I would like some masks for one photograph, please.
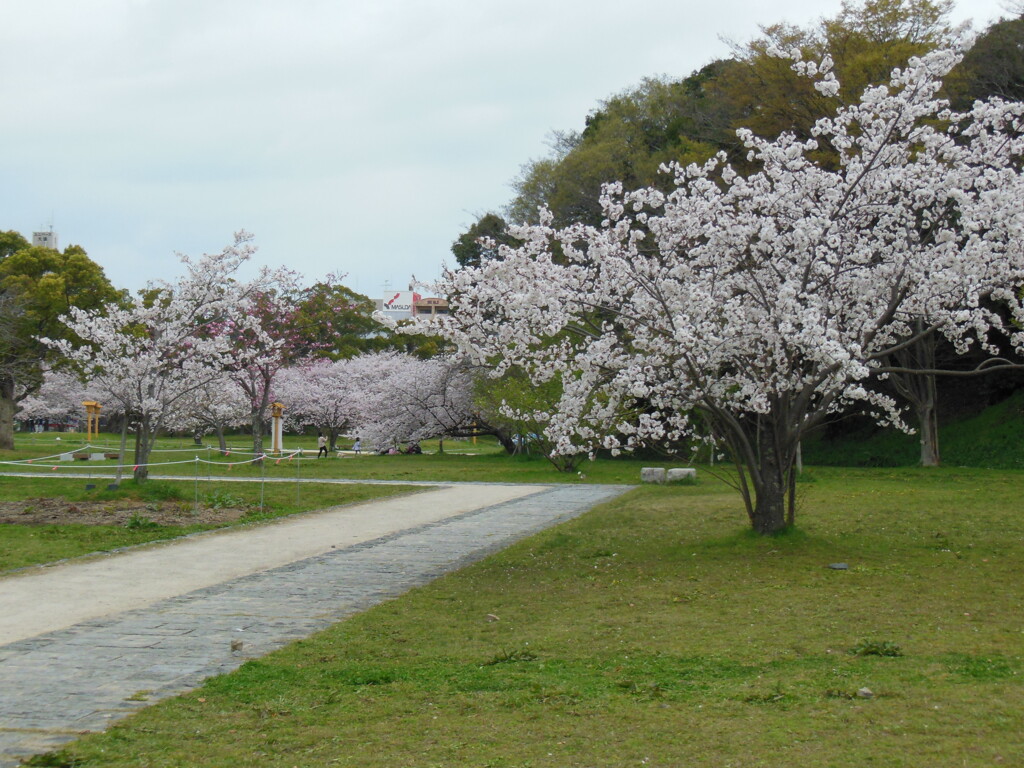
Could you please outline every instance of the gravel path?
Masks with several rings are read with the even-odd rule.
[[[19,765],[18,758],[52,750],[84,733],[103,730],[114,721],[151,702],[195,688],[208,676],[230,672],[247,659],[262,655],[482,557],[528,535],[575,516],[627,490],[624,486],[523,486],[471,484],[446,486],[427,492],[311,514],[252,529],[209,534],[174,543],[46,569],[30,569],[0,580],[0,768]]]

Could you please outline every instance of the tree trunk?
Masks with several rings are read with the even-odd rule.
[[[497,429],[495,428],[492,432],[493,435],[498,441],[506,452],[507,455],[513,455],[517,453],[518,447],[512,437],[503,430]]]
[[[920,462],[922,466],[931,467],[938,467],[940,463],[937,410],[934,406],[919,411],[919,420],[921,455]]]
[[[226,454],[228,449],[226,443],[225,429],[223,425],[219,425],[215,427],[215,432],[218,439],[218,443],[221,454]]]
[[[123,473],[124,463],[126,452],[127,434],[128,420],[127,415],[124,415],[121,421],[121,427],[118,466],[115,478],[115,485],[119,485],[122,479]]]
[[[941,462],[939,448],[939,441],[937,415],[937,382],[935,374],[919,374],[895,373],[890,375],[890,380],[896,391],[910,403],[917,418],[920,435],[920,465],[925,466],[939,466]],[[938,342],[933,333],[920,339],[894,356],[900,366],[907,368],[928,370],[936,368],[936,353]],[[919,319],[914,325],[919,332],[923,324]]]
[[[927,375],[920,384],[921,398],[917,411],[919,423],[921,447],[921,466],[939,466],[941,462],[939,448],[939,444],[937,396],[937,383],[935,375]],[[931,350],[931,362],[934,366],[934,344]]]
[[[776,534],[786,528],[786,500],[787,484],[781,481],[772,468],[767,468],[762,460],[761,470],[763,475],[760,481],[755,481],[755,487],[756,499],[751,520],[752,526],[757,533],[764,535]]]
[[[140,421],[136,435],[135,456],[135,462],[136,466],[133,474],[134,478],[137,483],[143,483],[148,479],[149,469],[147,465],[151,451],[152,443],[150,439],[150,426],[147,418],[143,417]]]
[[[254,458],[260,457],[263,452],[263,441],[264,415],[265,411],[258,409],[252,412],[251,417],[251,428],[253,440],[253,448]]]
[[[784,446],[784,442],[777,439],[776,426],[770,423],[762,425],[760,418],[756,434],[759,448],[759,465],[756,472],[752,473],[755,492],[755,501],[751,516],[752,527],[758,533],[764,535],[772,535],[784,530],[791,515],[787,515],[787,504],[792,488],[794,456]]]
[[[14,417],[16,409],[16,404],[14,398],[14,379],[7,375],[0,377],[0,449],[14,450]]]

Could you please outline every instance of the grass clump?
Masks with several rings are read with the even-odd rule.
[[[900,645],[891,641],[861,640],[849,650],[850,654],[857,656],[899,657],[903,655]]]
[[[185,490],[178,484],[166,481],[151,480],[140,484],[135,485],[135,491],[141,499],[151,501],[179,501],[185,499]]]
[[[219,509],[241,507],[246,506],[246,501],[239,496],[226,490],[219,490],[204,495],[204,501],[205,505],[212,509]]]
[[[129,530],[151,530],[159,528],[159,525],[146,516],[134,513],[125,524],[125,528]]]

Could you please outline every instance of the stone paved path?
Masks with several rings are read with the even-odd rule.
[[[249,658],[260,656],[486,555],[539,530],[578,515],[598,503],[624,492],[625,486],[576,486],[549,487],[530,495],[411,528],[166,599],[148,606],[0,646],[0,767],[18,766],[20,757],[52,750],[86,732],[100,731],[148,703],[131,700],[134,695],[152,702],[197,687],[206,677],[231,671]],[[242,641],[242,651],[231,651],[232,641]]]

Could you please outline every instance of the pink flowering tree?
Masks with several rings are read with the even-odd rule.
[[[603,448],[616,452],[654,443],[672,443],[700,431],[727,447],[737,469],[734,479],[754,530],[774,534],[794,522],[795,458],[800,440],[831,413],[861,402],[880,423],[904,426],[897,403],[871,387],[872,380],[903,370],[895,355],[926,334],[941,334],[962,354],[975,347],[997,354],[996,336],[1020,353],[1024,341],[1024,306],[1018,292],[1024,278],[1023,104],[991,100],[955,113],[937,96],[941,78],[960,60],[957,53],[939,50],[893,72],[890,83],[866,89],[861,100],[817,121],[814,140],[802,142],[787,133],[771,140],[740,132],[757,170],[742,177],[720,155],[703,165],[670,168],[676,186],[668,195],[651,188],[626,193],[616,183],[605,188],[603,225],[553,228],[546,213],[540,225],[512,228],[522,246],[501,248],[501,258],[448,274],[441,288],[451,299],[452,313],[439,328],[466,353],[500,373],[517,366],[538,382],[560,378],[563,392],[546,425],[558,453],[571,454]],[[819,92],[834,98],[839,88],[827,59],[793,65],[814,81]],[[821,163],[814,149],[830,144],[840,163]],[[993,370],[1020,362],[992,357],[981,368]]]
[[[249,333],[256,342],[266,342],[262,330],[250,311],[255,297],[265,289],[266,273],[252,282],[240,282],[235,274],[252,253],[248,234],[240,233],[234,245],[194,261],[182,255],[186,274],[176,283],[155,282],[134,301],[89,312],[73,308],[63,323],[85,343],[74,345],[67,339],[45,340],[82,373],[99,393],[101,402],[113,402],[136,424],[135,479],[142,482],[148,475],[147,464],[155,439],[188,397],[220,378],[228,367],[240,365],[259,354],[260,344],[254,343],[252,350],[236,348],[227,337],[213,331],[229,325]]]
[[[309,356],[331,351],[329,342],[313,333],[308,300],[311,293],[318,295],[330,294],[332,290],[344,296],[347,291],[339,283],[343,276],[332,274],[310,289],[301,289],[299,274],[283,269],[273,273],[264,288],[255,297],[250,309],[250,323],[244,326],[226,325],[218,331],[239,352],[237,362],[229,367],[231,377],[250,400],[250,426],[253,438],[253,451],[257,456],[263,453],[263,439],[270,404],[274,397],[275,381],[281,372],[290,367],[302,366]]]

